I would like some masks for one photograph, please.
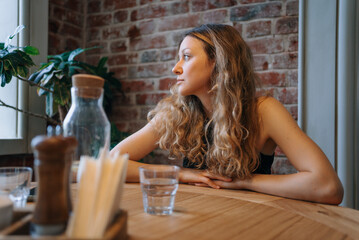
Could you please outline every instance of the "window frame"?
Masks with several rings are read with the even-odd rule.
[[[25,25],[25,29],[19,34],[19,46],[31,45],[37,47],[41,54],[32,58],[37,66],[42,62],[46,62],[47,58],[48,48],[48,0],[34,0],[30,1],[26,0],[18,0],[19,5],[18,10],[19,14],[18,19],[19,24]],[[32,153],[31,140],[34,136],[46,133],[45,132],[46,126],[46,121],[42,119],[26,115],[26,114],[18,112],[17,115],[17,135],[15,138],[7,139],[0,139],[0,155],[21,154]],[[17,101],[18,103],[17,107],[27,111],[39,114],[45,114],[45,102],[44,98],[37,95],[35,87],[31,87],[25,82],[14,79],[11,81],[17,81],[18,90]]]

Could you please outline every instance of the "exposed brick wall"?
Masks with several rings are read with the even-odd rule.
[[[49,0],[49,39],[48,54],[57,54],[61,53],[65,51],[73,50],[80,47],[83,47],[85,38],[83,38],[85,29],[84,14],[84,8],[86,1],[80,0]]]
[[[297,113],[298,19],[298,0],[283,0],[279,1],[267,0],[129,0],[69,0],[65,1],[55,0],[50,0],[49,45],[49,52],[72,49],[79,47],[103,46],[86,54],[86,60],[91,63],[95,63],[100,57],[107,56],[109,67],[121,81],[126,94],[125,98],[121,98],[119,93],[115,99],[113,113],[109,120],[115,122],[120,130],[133,133],[145,124],[147,112],[162,98],[168,93],[168,86],[174,81],[175,77],[171,72],[177,52],[177,44],[182,33],[191,28],[204,23],[224,23],[233,25],[241,34],[253,51],[254,56],[255,68],[262,80],[262,85],[259,92],[269,94],[281,101],[293,116],[297,120]],[[274,172],[292,172],[279,148],[276,152],[278,156],[274,165]]]

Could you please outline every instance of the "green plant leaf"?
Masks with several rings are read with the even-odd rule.
[[[35,82],[35,83],[39,83],[42,79],[44,76],[44,74],[46,74],[54,70],[55,70],[54,65],[54,63],[50,63],[50,64],[46,66],[45,64],[46,67],[39,71],[34,73],[30,76],[29,80]]]
[[[6,45],[2,42],[0,42],[0,50],[4,49],[4,45]]]
[[[17,74],[21,76],[22,77],[26,78],[28,73],[28,69],[27,67],[18,65],[17,68]]]
[[[98,46],[94,46],[96,47],[85,48],[85,49],[80,48],[76,49],[71,52],[70,53],[69,58],[68,56],[68,61],[73,61],[75,57],[83,52],[93,49],[98,48]]]
[[[36,48],[32,46],[28,46],[24,47],[25,54],[26,53],[30,55],[39,55],[39,50]]]
[[[5,72],[0,74],[1,82],[1,87],[4,87],[6,84],[6,77]]]
[[[5,43],[4,47],[5,49],[9,47],[7,46],[9,46],[11,41],[15,36],[17,34],[25,28],[24,25],[19,25],[15,30],[13,34],[8,36]]]
[[[103,69],[108,59],[108,57],[102,57],[99,61],[97,68],[99,71],[99,69]]]

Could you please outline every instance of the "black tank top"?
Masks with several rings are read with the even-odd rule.
[[[272,155],[265,155],[261,153],[260,154],[259,161],[259,165],[257,169],[252,173],[255,174],[271,174],[271,168],[274,158],[274,154]],[[188,158],[184,158],[183,163],[183,167],[188,168],[193,168],[197,169],[196,164],[189,161]],[[204,163],[199,169],[203,170],[206,169],[207,169],[207,165]]]
[[[259,160],[259,165],[257,169],[252,173],[257,174],[271,174],[271,167],[273,163],[274,158],[274,154],[272,155],[267,155],[260,153]],[[197,168],[196,164],[189,161],[188,158],[185,157],[183,160],[183,167],[188,168]],[[208,138],[209,144],[212,144],[212,139],[214,138],[210,137],[213,135],[213,127],[211,124],[208,129],[208,133],[209,139]],[[199,169],[203,170],[208,168],[205,162]],[[203,140],[206,145],[206,141],[207,142],[205,137],[203,137]]]

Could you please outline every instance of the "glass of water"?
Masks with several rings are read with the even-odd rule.
[[[32,177],[32,169],[29,167],[0,167],[0,194],[9,196],[13,203],[14,203],[14,207],[18,208],[21,207],[25,207],[27,199],[29,195],[30,189],[30,185]]]
[[[155,215],[168,215],[172,214],[174,206],[175,198],[176,193],[178,188],[178,182],[179,172],[180,168],[178,166],[162,165],[147,165],[139,168],[139,172],[142,191],[143,195],[144,212]]]

